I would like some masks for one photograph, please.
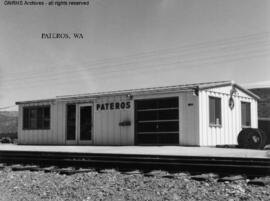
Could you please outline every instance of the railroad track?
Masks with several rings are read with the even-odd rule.
[[[138,168],[151,170],[152,169],[160,169],[173,171],[186,170],[190,172],[202,173],[209,172],[213,172],[226,175],[229,174],[243,174],[251,176],[261,176],[270,175],[270,159],[252,158],[214,157],[184,156],[158,155],[114,154],[79,153],[54,152],[10,151],[0,151],[0,163],[15,164],[26,164],[46,166],[50,166],[54,165],[60,167],[65,167],[88,168],[92,167],[97,168],[109,168],[134,169]]]

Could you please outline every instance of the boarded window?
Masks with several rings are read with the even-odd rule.
[[[219,125],[217,126],[221,125],[221,98],[213,97],[209,97],[209,121],[210,125]]]
[[[23,107],[23,129],[50,129],[50,106],[48,105],[44,106]]]
[[[241,112],[242,126],[245,127],[250,127],[251,125],[251,112],[250,103],[248,102],[241,102]]]

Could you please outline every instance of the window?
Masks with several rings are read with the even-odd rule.
[[[242,127],[250,127],[251,125],[251,110],[250,103],[248,102],[241,102],[241,115],[242,123]]]
[[[42,106],[24,107],[23,110],[23,129],[50,129],[50,106],[46,105],[47,106]]]
[[[221,118],[221,98],[213,97],[209,97],[209,121],[210,125],[216,126],[220,126],[222,121]]]

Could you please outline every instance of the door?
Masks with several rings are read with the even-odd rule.
[[[179,144],[179,116],[178,97],[173,97],[171,98],[147,99],[135,101],[135,143],[138,145],[175,145]]]
[[[66,144],[91,144],[92,142],[93,122],[93,117],[92,104],[67,104],[66,109]]]
[[[77,125],[76,127],[77,117],[77,108],[76,104],[72,104],[67,104],[66,107],[66,144],[68,144],[72,145],[77,144],[76,131]]]
[[[92,104],[80,104],[79,107],[79,112],[78,117],[79,115],[78,124],[78,134],[77,136],[78,140],[78,144],[90,144],[92,140]]]

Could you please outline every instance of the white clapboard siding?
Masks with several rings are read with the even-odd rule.
[[[72,103],[77,104],[77,109],[79,108],[79,104],[89,103],[93,105],[93,125],[92,140],[88,145],[135,145],[135,131],[134,127],[135,123],[135,114],[134,101],[139,100],[173,97],[178,97],[179,103],[179,145],[192,146],[213,146],[221,144],[237,144],[237,137],[242,128],[241,121],[241,101],[251,102],[251,128],[258,128],[257,100],[255,96],[251,95],[240,87],[236,87],[236,92],[233,96],[235,105],[233,109],[229,109],[229,102],[230,92],[233,86],[232,82],[225,85],[205,88],[200,88],[198,97],[194,92],[195,85],[187,89],[185,86],[182,91],[176,87],[170,91],[165,88],[160,91],[146,90],[136,93],[111,93],[106,95],[90,96],[60,98],[37,101],[19,102],[19,109],[18,134],[18,144],[47,144],[51,145],[62,144],[78,144],[78,140],[66,141],[66,107],[68,103]],[[51,111],[50,129],[46,130],[23,130],[23,106],[38,106],[40,105],[51,105]],[[221,127],[209,126],[209,96],[221,97],[221,115],[222,123]],[[97,110],[97,104],[116,103],[122,102],[130,102],[130,108]],[[119,123],[124,121],[130,121],[132,125],[126,126],[120,126]],[[77,118],[77,127],[79,122]],[[77,117],[79,114],[77,110]]]
[[[179,110],[180,116],[179,120],[180,128],[180,134],[179,132],[180,142],[179,140],[180,145],[189,145],[187,146],[195,145],[199,145],[199,125],[198,104],[198,97],[194,95],[194,94],[190,92],[185,92],[187,93],[180,93],[179,96]]]
[[[234,103],[234,108],[232,109],[229,108],[229,102],[231,86],[216,88],[200,91],[199,96],[199,112],[200,142],[200,146],[211,146],[227,144],[237,144],[237,137],[239,133],[242,129],[241,120],[241,101],[250,102],[251,104],[251,127],[256,129],[258,125],[257,122],[257,101],[237,88],[237,94],[233,95]],[[219,127],[209,125],[209,96],[217,97],[221,98],[221,113],[222,125]]]
[[[134,144],[133,140],[134,136],[134,122],[133,111],[132,113],[134,101],[130,100],[125,96],[113,96],[107,97],[100,98],[95,101],[94,108],[94,145],[132,145]],[[125,102],[130,102],[131,106],[129,109],[97,110],[97,104],[115,103],[118,102],[118,103]],[[131,126],[120,126],[119,123],[123,121],[131,121]]]
[[[65,142],[65,132],[66,110],[66,106],[65,102],[58,102],[57,105],[57,111],[56,115],[55,115],[57,119],[56,118],[57,126],[56,124],[57,131],[56,129],[56,134],[52,139],[54,144],[64,144]]]
[[[18,133],[18,143],[21,144],[54,144],[54,142],[55,141],[51,140],[55,135],[56,137],[57,133],[55,133],[56,126],[52,120],[54,117],[54,111],[56,111],[56,106],[54,103],[50,102],[44,102],[40,103],[36,103],[26,104],[19,105],[19,114]],[[38,130],[24,130],[23,127],[23,117],[22,119],[23,113],[23,107],[32,106],[41,106],[44,105],[50,105],[51,111],[50,109],[51,114],[50,129]]]

